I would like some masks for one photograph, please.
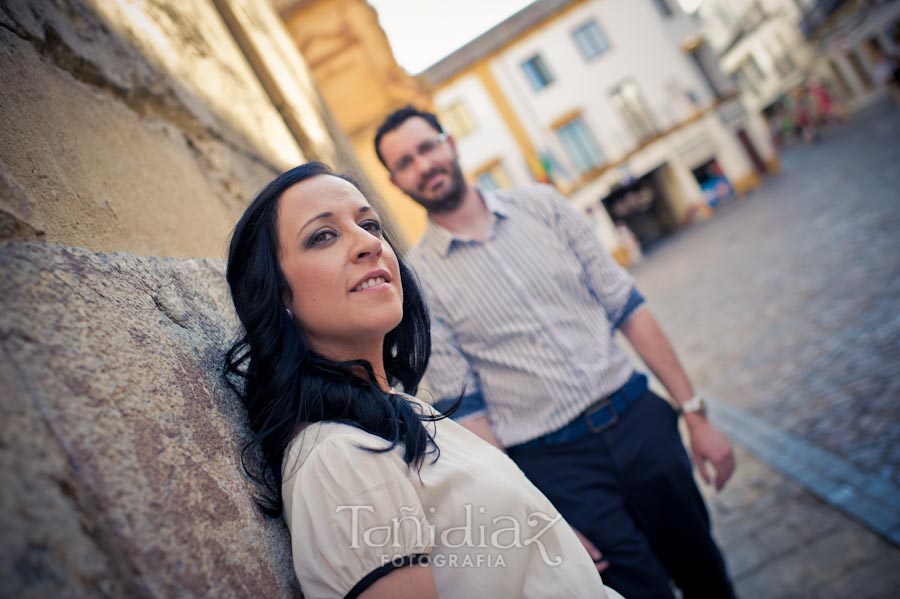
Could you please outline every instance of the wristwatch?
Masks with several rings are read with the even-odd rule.
[[[680,414],[698,413],[705,416],[707,412],[707,401],[700,395],[695,395],[691,399],[679,405],[678,412]]]

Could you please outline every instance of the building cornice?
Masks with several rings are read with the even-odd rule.
[[[492,58],[513,44],[528,36],[536,29],[542,27],[576,7],[584,4],[589,0],[537,0],[456,50],[423,71],[420,75],[431,87],[440,87],[448,84],[460,76],[465,74],[477,63]]]

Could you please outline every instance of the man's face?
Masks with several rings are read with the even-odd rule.
[[[459,206],[467,187],[455,153],[455,144],[453,138],[440,135],[424,118],[410,117],[397,128],[381,137],[380,151],[391,174],[391,181],[430,213],[451,212]]]

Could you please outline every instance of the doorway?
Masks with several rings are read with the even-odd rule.
[[[601,201],[616,226],[624,225],[637,239],[642,249],[645,250],[669,235],[678,228],[678,224],[658,177],[662,166],[637,179],[614,186],[607,197]]]

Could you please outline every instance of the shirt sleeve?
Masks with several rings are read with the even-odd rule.
[[[456,342],[451,328],[442,315],[440,304],[432,299],[429,303],[431,315],[431,331],[432,351],[426,375],[427,388],[431,390],[434,397],[434,407],[441,412],[446,412],[462,397],[459,407],[450,417],[458,422],[487,414],[487,410],[481,391],[477,375],[464,353]]]
[[[620,327],[636,310],[644,304],[644,298],[636,288],[634,280],[628,272],[616,262],[605,248],[587,219],[577,212],[563,196],[550,186],[542,186],[550,211],[551,226],[558,231],[581,264],[584,272],[586,285],[595,299],[604,309],[613,329]]]
[[[433,549],[433,530],[427,522],[422,504],[405,471],[406,464],[393,452],[377,453],[366,451],[363,447],[380,447],[376,441],[362,434],[334,437],[319,441],[294,474],[284,484],[285,513],[291,536],[293,564],[304,595],[310,597],[343,597],[359,593],[395,568],[421,562]]]

